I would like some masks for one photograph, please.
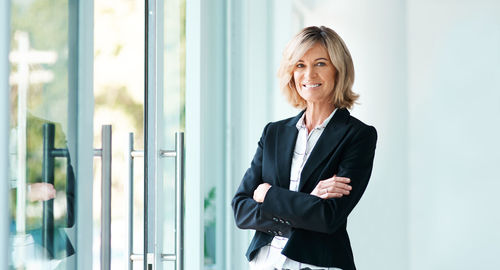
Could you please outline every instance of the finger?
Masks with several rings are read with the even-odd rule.
[[[346,189],[336,188],[337,187],[326,188],[327,192],[325,193],[340,193],[344,195],[349,195],[350,193],[350,191]]]
[[[319,196],[323,199],[338,198],[344,197],[343,196],[343,194],[339,193],[326,193]]]
[[[344,195],[349,195],[350,193],[350,191],[349,190],[341,189],[336,189],[334,190],[338,193],[342,193]]]
[[[56,191],[53,187],[52,189],[50,189],[49,195],[51,199],[55,198],[56,196]]]
[[[330,179],[332,179],[337,182],[348,183],[350,183],[350,178],[344,177],[340,177],[335,175]]]
[[[352,190],[352,186],[351,186],[347,184],[336,182],[333,185],[335,188],[347,190]]]
[[[352,190],[352,186],[351,186],[347,184],[336,182],[332,182],[328,184],[324,184],[322,188],[324,189],[327,188],[330,190],[336,189],[341,190],[345,190],[349,191]]]
[[[322,181],[325,182],[322,184],[329,184],[335,182],[346,183],[350,183],[350,178],[340,177],[335,176],[330,178]]]

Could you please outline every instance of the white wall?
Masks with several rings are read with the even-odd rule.
[[[498,209],[500,198],[497,192],[500,188],[500,178],[496,172],[500,161],[500,122],[497,118],[500,114],[500,1],[451,1],[409,0],[408,5],[408,71],[409,115],[410,247],[411,269],[500,269],[498,257],[500,250],[500,215]]]

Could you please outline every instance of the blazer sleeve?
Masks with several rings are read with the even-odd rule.
[[[271,233],[279,231],[282,232],[290,231],[290,226],[279,223],[272,217],[264,217],[262,210],[262,204],[256,202],[253,198],[254,191],[259,185],[263,183],[262,176],[262,160],[264,144],[267,133],[270,123],[266,125],[266,126],[258,143],[258,146],[250,167],[246,172],[234,197],[231,204],[233,209],[234,216],[237,227],[241,229],[251,229],[264,232]]]
[[[371,174],[377,138],[377,133],[374,127],[368,126],[363,126],[354,136],[340,160],[337,175],[341,177],[347,177],[351,179],[352,190],[348,196],[344,196],[340,198],[324,199],[302,192],[295,192],[276,186],[272,186],[268,191],[260,209],[261,214],[265,217],[282,219],[288,221],[291,227],[330,234],[335,232],[338,228],[346,222],[348,216],[360,199],[366,188]]]

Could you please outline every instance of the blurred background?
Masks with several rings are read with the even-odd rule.
[[[354,90],[362,96],[350,114],[377,128],[379,138],[372,177],[364,196],[349,218],[348,228],[358,269],[500,269],[497,257],[500,251],[499,177],[496,173],[500,159],[500,2],[492,0],[352,0],[244,0],[166,0],[156,9],[163,17],[158,48],[154,57],[164,67],[158,75],[162,92],[158,100],[165,123],[157,126],[160,138],[181,129],[186,135],[186,269],[247,269],[245,251],[254,232],[236,229],[229,203],[254,153],[264,124],[298,114],[279,92],[276,74],[282,51],[289,39],[305,26],[324,25],[334,29],[345,41],[353,57],[356,74]],[[2,212],[4,231],[10,234],[1,251],[12,269],[67,269],[82,268],[70,258],[85,252],[93,263],[82,270],[100,267],[100,161],[79,158],[81,134],[88,134],[94,149],[101,146],[101,124],[111,124],[113,128],[111,269],[125,269],[128,264],[128,179],[127,160],[129,132],[134,132],[136,149],[144,149],[145,103],[145,57],[145,0],[11,0],[2,3],[0,56],[8,56],[9,67],[0,70],[2,112],[0,140],[10,153],[0,157],[3,178],[8,179],[8,210]],[[67,149],[70,158],[55,160],[53,182],[56,194],[53,204],[56,246],[49,261],[43,251],[32,251],[36,256],[24,258],[18,248],[28,242],[37,246],[41,241],[45,200],[29,200],[30,185],[42,181],[43,123],[53,123],[55,127],[54,147]],[[90,189],[75,194],[88,200],[75,219],[91,218],[91,225],[86,245],[71,232],[70,179],[78,183],[91,182]],[[138,194],[133,201],[134,253],[143,252],[144,199]],[[174,208],[165,205],[162,241],[168,250],[173,248],[174,227],[168,223]],[[143,159],[137,159],[134,166],[134,193],[141,194],[144,186]],[[168,198],[174,187],[165,181],[164,192]],[[92,124],[82,133],[81,121]],[[82,62],[92,74],[81,73]],[[174,143],[166,138],[163,144],[171,147]],[[73,178],[68,168],[77,168]],[[142,269],[142,264],[135,264],[133,269]],[[77,167],[89,168],[85,174]]]

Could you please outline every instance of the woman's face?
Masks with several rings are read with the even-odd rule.
[[[308,105],[312,103],[323,103],[330,104],[335,82],[335,74],[336,70],[331,62],[328,52],[321,44],[317,43],[305,53],[296,64],[293,74],[294,82],[300,96],[305,100],[306,100]]]

